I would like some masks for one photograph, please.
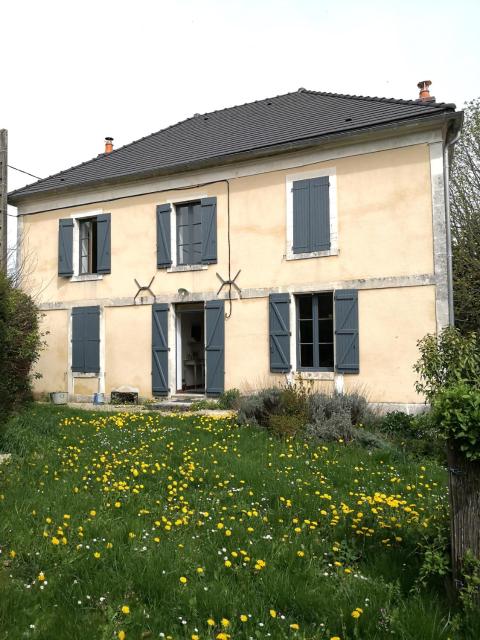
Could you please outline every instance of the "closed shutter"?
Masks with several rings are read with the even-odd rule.
[[[348,373],[352,374],[359,373],[359,331],[358,308],[358,292],[355,290],[339,290],[335,292],[335,355],[336,371],[343,373]]]
[[[107,274],[111,272],[111,213],[101,214],[97,216],[97,274]]]
[[[72,371],[82,373],[98,373],[100,370],[100,306],[91,306],[89,307],[77,307],[72,309]]]
[[[215,300],[206,302],[206,316],[205,320],[206,324],[206,392],[210,395],[220,395],[224,390],[225,332],[225,324],[224,301],[220,300]]]
[[[270,354],[270,371],[275,373],[282,372],[287,372],[291,370],[290,355],[290,294],[270,294],[269,299],[269,332]]]
[[[203,198],[201,201],[201,217],[202,253],[201,261],[205,264],[217,263],[217,199],[213,197],[211,198]]]
[[[153,395],[168,395],[169,390],[168,383],[168,304],[152,304],[152,389]]]
[[[157,205],[156,215],[157,217],[157,268],[165,268],[171,266],[172,262],[171,251],[171,205],[169,204]]]
[[[71,219],[59,219],[59,236],[58,259],[58,275],[62,277],[69,277],[73,275],[73,231],[74,221]]]
[[[293,194],[293,244],[292,249],[294,254],[329,250],[331,245],[330,232],[329,176],[293,182],[292,190]]]

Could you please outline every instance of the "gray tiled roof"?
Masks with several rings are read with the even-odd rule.
[[[196,165],[226,161],[231,156],[251,151],[270,150],[278,145],[301,142],[334,134],[349,132],[455,110],[455,105],[450,104],[347,95],[310,91],[302,89],[295,92],[192,117],[115,150],[109,154],[102,154],[85,162],[10,193],[10,201],[14,202],[26,196],[130,178],[184,170]]]

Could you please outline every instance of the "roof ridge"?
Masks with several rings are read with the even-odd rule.
[[[456,105],[453,103],[437,102],[433,100],[431,101],[424,101],[420,99],[414,100],[410,99],[390,98],[378,96],[367,96],[351,94],[344,94],[340,93],[310,90],[305,89],[303,92],[318,95],[350,99],[356,99],[368,101],[408,105],[441,108],[451,108],[455,109]]]

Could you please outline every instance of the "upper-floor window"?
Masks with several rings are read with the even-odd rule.
[[[316,172],[299,173],[287,177],[287,259],[292,259],[318,257],[338,254],[336,199],[336,177],[333,169]]]
[[[97,215],[87,215],[83,214],[73,217],[59,220],[58,261],[58,275],[62,277],[75,277],[82,276],[82,280],[89,276],[100,278],[102,274],[108,274],[111,270],[111,218],[110,214],[101,213]]]
[[[201,201],[185,203],[176,205],[177,255],[177,265],[190,265],[201,264],[202,260],[202,228]]]
[[[97,273],[97,218],[79,219],[78,223],[79,229],[79,273],[80,275]]]
[[[217,201],[215,197],[206,197],[198,200],[173,204],[168,203],[157,206],[157,267],[171,270],[200,269],[209,264],[217,262]]]

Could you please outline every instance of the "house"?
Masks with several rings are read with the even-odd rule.
[[[452,305],[448,215],[448,159],[462,123],[462,113],[430,97],[426,81],[417,101],[343,95],[304,90],[192,117],[118,149],[108,137],[104,154],[8,194],[10,203],[17,206],[22,250],[33,264],[26,285],[42,307],[48,343],[37,367],[43,376],[35,382],[36,394],[63,389],[76,399],[130,384],[144,397],[165,396],[187,390],[215,396],[227,388],[253,388],[303,377],[322,389],[341,391],[362,388],[373,402],[388,406],[419,407],[423,401],[414,390],[417,340],[429,332],[439,331],[452,320]]]

